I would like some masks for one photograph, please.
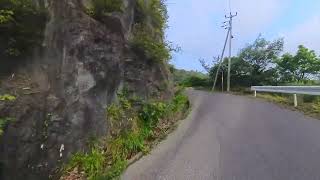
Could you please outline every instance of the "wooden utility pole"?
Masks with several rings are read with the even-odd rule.
[[[230,10],[230,14],[231,15],[227,16],[224,17],[229,19],[229,31],[230,35],[229,40],[229,52],[228,67],[227,84],[227,92],[230,92],[230,88],[231,84],[230,85],[231,73],[231,62],[232,64],[231,60],[232,46],[232,41],[233,37],[232,32],[232,22],[234,17],[237,16],[237,12],[236,14],[232,14]]]

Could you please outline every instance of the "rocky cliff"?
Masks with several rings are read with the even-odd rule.
[[[46,24],[42,48],[36,51],[30,61],[23,67],[16,68],[12,74],[3,78],[1,82],[0,93],[9,93],[15,95],[17,100],[8,102],[0,100],[0,117],[11,117],[15,119],[7,125],[1,139],[1,179],[46,179],[55,174],[56,169],[62,164],[67,161],[71,154],[78,151],[87,149],[88,140],[93,137],[98,138],[107,135],[109,130],[106,115],[106,107],[117,100],[117,92],[124,88],[128,89],[131,94],[144,98],[167,98],[171,96],[168,70],[165,61],[155,61],[134,51],[131,47],[129,42],[134,35],[132,30],[136,22],[135,18],[138,12],[136,0],[122,0],[122,11],[107,13],[99,19],[94,18],[87,13],[87,9],[93,4],[90,0],[36,0],[37,5],[47,9],[49,18]]]

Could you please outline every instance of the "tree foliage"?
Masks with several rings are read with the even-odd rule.
[[[304,46],[300,45],[296,54],[294,55],[287,53],[280,56],[282,52],[284,43],[283,39],[277,39],[273,41],[268,41],[260,36],[252,43],[248,45],[240,51],[239,56],[232,57],[231,72],[231,83],[233,87],[249,87],[255,85],[273,85],[286,84],[305,83],[311,80],[314,80],[320,72],[320,59],[313,50],[310,50]],[[221,86],[221,77],[223,73],[225,79],[224,83],[226,84],[228,58],[225,58],[222,63],[217,82],[217,86]],[[209,73],[210,79],[215,77],[218,67],[218,61],[214,61],[214,65],[210,69]],[[203,60],[201,62],[206,69],[208,69],[208,67]]]
[[[300,45],[297,52],[294,56],[290,54],[286,53],[282,57],[275,61],[277,65],[277,67],[281,76],[281,80],[287,82],[297,81],[299,82],[311,76],[318,74],[320,71],[320,60],[317,56],[313,50],[308,49],[302,45]]]
[[[240,51],[239,58],[243,61],[247,63],[251,66],[249,70],[250,70],[249,74],[251,79],[251,85],[260,85],[269,84],[273,82],[272,76],[273,77],[275,77],[275,71],[272,67],[272,63],[276,60],[281,52],[282,52],[284,43],[283,39],[279,39],[272,41],[268,41],[260,36],[254,41],[254,43],[249,45]]]
[[[17,60],[24,59],[29,56],[33,53],[34,48],[41,47],[42,42],[44,34],[43,33],[47,16],[46,12],[44,7],[39,7],[35,5],[33,0],[1,0],[0,3],[0,53],[2,68],[9,68],[5,65],[10,64],[15,64]]]

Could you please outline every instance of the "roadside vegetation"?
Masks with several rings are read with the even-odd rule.
[[[253,95],[250,89],[251,86],[270,85],[275,86],[284,86],[288,85],[293,86],[301,86],[320,85],[320,57],[316,55],[315,51],[309,49],[302,45],[298,46],[298,50],[295,54],[283,53],[284,39],[277,39],[273,41],[269,41],[259,36],[253,43],[249,44],[241,50],[237,56],[232,57],[231,78],[231,89],[233,93],[244,95],[245,94]],[[200,76],[191,72],[186,72],[189,76],[183,75],[175,72],[174,74],[178,84],[188,87],[194,87],[200,89],[211,90],[214,78],[218,69],[218,59],[214,58],[213,64],[207,64],[204,59],[199,61],[207,72],[207,73]],[[319,111],[320,107],[319,97],[306,95],[298,95],[298,105],[297,109],[320,119]],[[273,102],[292,106],[293,102],[292,95],[273,93],[258,93],[258,97],[266,99]],[[222,76],[223,78],[224,90],[226,89],[227,79],[227,70],[228,58],[225,58],[222,63],[218,78],[217,84],[215,90],[220,92],[222,89]]]
[[[61,179],[69,179],[72,177],[82,176],[88,179],[102,179],[106,180],[111,179],[115,179],[119,177],[128,164],[128,161],[140,153],[146,154],[155,143],[166,136],[175,126],[176,122],[184,117],[189,107],[189,102],[187,97],[179,89],[171,101],[143,101],[135,97],[129,98],[125,92],[119,93],[119,103],[110,105],[106,110],[107,120],[109,123],[110,134],[108,138],[92,143],[91,148],[87,153],[81,152],[74,155],[64,169],[67,174]],[[133,105],[135,104],[139,104],[139,108]]]
[[[290,109],[297,110],[302,112],[309,116],[319,119],[320,119],[320,97],[316,96],[306,95],[298,95],[298,105],[297,107],[293,107],[293,98],[292,94],[288,94],[262,93],[258,93],[256,97],[261,98],[270,102],[276,103]]]

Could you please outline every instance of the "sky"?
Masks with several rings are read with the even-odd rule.
[[[178,53],[174,53],[171,63],[180,69],[204,71],[199,62],[200,58],[205,59],[208,63],[212,62],[213,57],[220,56],[227,31],[221,27],[223,21],[225,21],[224,15],[229,13],[230,7],[233,12],[237,12],[238,16],[234,18],[233,29],[233,42],[232,55],[237,55],[241,49],[247,44],[253,42],[260,34],[268,40],[273,40],[279,38],[284,38],[285,43],[284,48],[284,52],[296,53],[298,45],[302,44],[311,49],[315,50],[318,55],[320,55],[320,0],[167,0],[169,16],[169,27],[166,32],[167,40],[179,45],[183,50]]]

